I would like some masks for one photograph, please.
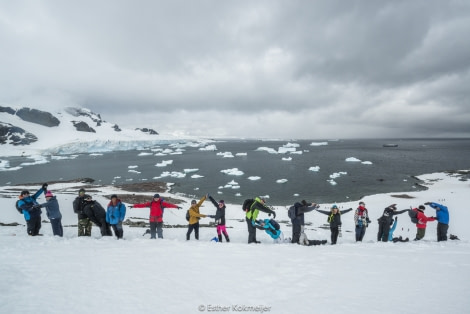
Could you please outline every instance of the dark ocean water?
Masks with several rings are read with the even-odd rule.
[[[82,154],[72,160],[52,160],[48,163],[24,167],[20,170],[0,172],[0,185],[72,179],[82,177],[91,177],[99,184],[136,183],[146,181],[162,181],[174,183],[171,191],[199,197],[209,192],[216,198],[240,204],[245,198],[261,195],[269,195],[269,203],[277,205],[287,205],[301,199],[324,203],[338,202],[357,199],[366,195],[389,192],[403,192],[419,190],[418,182],[413,176],[428,173],[464,169],[470,169],[470,139],[416,139],[414,140],[351,140],[327,141],[328,145],[318,146],[311,146],[312,141],[289,141],[300,146],[295,149],[303,154],[271,154],[265,151],[256,151],[260,147],[268,147],[276,150],[289,142],[285,141],[275,141],[233,140],[216,142],[217,151],[202,151],[197,147],[183,147],[180,155],[155,156],[155,151],[149,150],[116,152],[106,153],[100,156]],[[188,173],[182,178],[168,177],[157,179],[164,171],[184,173],[184,169],[198,169],[198,171]],[[240,176],[228,175],[220,171],[237,168],[245,174]],[[25,158],[1,158],[9,160],[11,168],[24,162]],[[340,172],[347,173],[335,178],[336,186],[329,183],[330,175]],[[233,180],[238,184],[239,188],[220,188]],[[344,161],[351,156],[362,161],[369,161],[373,164]],[[165,160],[173,160],[172,164],[165,167],[154,166]],[[231,152],[235,158],[224,158],[216,153]],[[387,143],[396,143],[399,147],[391,148],[382,147]],[[248,180],[249,176],[260,176],[259,181]],[[318,172],[308,171],[313,166],[321,167]],[[284,184],[276,183],[281,179],[288,179]],[[247,153],[247,156],[234,156],[238,153]],[[169,145],[158,145],[162,149],[167,149]],[[153,153],[150,155],[138,156],[142,153]],[[192,179],[192,175],[204,176]],[[291,157],[290,161],[281,160]],[[139,166],[132,169],[128,166]]]

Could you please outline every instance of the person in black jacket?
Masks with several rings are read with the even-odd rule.
[[[328,215],[328,221],[330,225],[331,235],[331,244],[334,245],[338,242],[337,241],[339,234],[339,229],[342,224],[341,219],[341,215],[346,213],[353,210],[352,209],[352,208],[340,211],[337,206],[338,205],[333,205],[330,211],[325,211],[319,210],[317,209],[318,212],[323,214]]]
[[[293,212],[292,215],[288,215],[293,218],[291,218],[293,235],[292,236],[291,243],[295,243],[307,246],[327,244],[327,240],[309,240],[304,230],[305,228],[305,218],[304,214],[312,211],[318,207],[316,203],[309,204],[304,200],[300,203],[297,202],[288,210]]]
[[[79,191],[79,195],[77,196],[73,202],[73,209],[75,214],[77,214],[78,222],[78,236],[91,236],[92,224],[91,220],[90,220],[84,212],[83,209],[85,205],[85,189],[81,188]]]
[[[214,216],[217,227],[218,242],[222,242],[222,234],[223,234],[226,240],[226,242],[230,242],[229,236],[226,230],[225,214],[225,210],[226,208],[224,200],[221,200],[217,203],[212,196],[209,195],[209,198],[213,205],[217,208],[216,215]]]
[[[410,211],[408,209],[397,211],[396,204],[392,204],[384,209],[383,215],[378,219],[379,227],[377,236],[377,240],[379,241],[388,242],[389,238],[389,234],[391,225],[392,225],[394,220],[392,216],[400,214]]]
[[[111,229],[110,224],[106,222],[106,212],[104,208],[96,201],[94,201],[90,195],[85,195],[85,204],[83,209],[84,214],[94,223],[99,227],[100,227],[100,231],[102,236],[112,236],[112,232]]]

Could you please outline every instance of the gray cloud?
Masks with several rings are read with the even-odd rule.
[[[10,104],[85,106],[123,125],[133,126],[152,117],[158,121],[157,130],[213,136],[296,137],[309,138],[451,136],[470,136],[470,44],[467,39],[470,29],[470,4],[465,1],[256,1],[121,1],[13,1],[0,4],[0,102]],[[440,121],[438,127],[430,121]]]

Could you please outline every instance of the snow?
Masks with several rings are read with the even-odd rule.
[[[186,173],[190,173],[199,171],[199,169],[197,168],[190,168],[182,170]]]
[[[260,180],[262,178],[258,176],[249,176],[248,179],[252,181]]]
[[[362,164],[367,165],[371,165],[374,164],[370,161],[364,161],[362,162],[360,163]]]
[[[155,166],[158,167],[166,167],[167,165],[171,165],[173,162],[173,160],[162,160],[161,162],[156,164]]]
[[[236,156],[240,157],[247,156],[247,153],[245,152],[241,153],[236,153]]]
[[[292,157],[288,157],[286,158],[282,158],[283,161],[292,161]]]
[[[216,145],[207,145],[207,146],[199,148],[199,150],[204,151],[216,151],[217,149]]]
[[[220,152],[215,155],[220,156],[222,156],[224,158],[234,158],[234,155],[230,152]]]
[[[0,313],[152,313],[156,311],[164,313],[203,313],[227,307],[232,312],[240,312],[241,307],[257,307],[259,313],[300,313],[467,313],[470,305],[468,282],[470,278],[470,231],[468,224],[470,213],[467,208],[469,183],[456,175],[435,173],[418,176],[429,189],[425,191],[406,192],[413,199],[395,198],[396,192],[367,196],[362,199],[369,210],[372,222],[362,243],[354,243],[353,212],[342,215],[342,235],[336,246],[305,247],[286,243],[275,245],[266,233],[257,231],[257,239],[263,242],[258,245],[247,245],[246,225],[240,204],[227,204],[227,230],[231,239],[230,243],[217,243],[209,241],[216,235],[215,228],[200,228],[200,241],[185,241],[186,228],[164,228],[164,240],[151,240],[143,235],[145,228],[124,226],[124,240],[117,240],[113,237],[101,237],[97,227],[93,226],[91,238],[77,238],[76,217],[70,208],[79,184],[61,183],[50,184],[49,188],[57,195],[63,216],[64,238],[53,237],[50,224],[44,221],[41,231],[44,237],[30,237],[26,235],[23,216],[17,213],[14,204],[18,191],[25,188],[34,192],[39,186],[0,186],[0,223],[19,222],[19,226],[0,226]],[[415,207],[428,201],[435,201],[448,206],[451,218],[449,233],[458,235],[461,241],[436,242],[436,222],[429,222],[424,240],[418,242],[398,243],[376,243],[377,220],[386,206],[396,202],[398,209]],[[329,239],[330,230],[319,228],[325,224],[326,216],[315,212],[306,214],[307,234],[311,239]],[[183,199],[183,210],[165,209],[165,224],[186,224],[185,215],[190,199],[161,192],[164,198],[172,196]],[[398,227],[393,235],[413,238],[416,230],[406,213],[398,215]],[[111,186],[95,186],[93,197],[105,206],[109,201],[103,196],[123,192]],[[286,206],[275,206],[277,217],[285,236],[290,236]],[[148,220],[148,209],[132,209],[128,207],[126,218]],[[201,214],[215,214],[215,207],[206,201],[201,208]],[[356,208],[359,200],[337,204],[341,209]],[[435,211],[428,206],[425,212],[428,216],[435,216]],[[332,204],[321,204],[321,209],[327,209]],[[208,223],[211,218],[203,218],[200,223]],[[142,193],[151,197],[152,193]],[[43,220],[48,220],[43,212]],[[260,217],[267,218],[263,212]]]
[[[288,180],[286,179],[279,179],[275,181],[277,182],[276,183],[282,184],[288,182]]]

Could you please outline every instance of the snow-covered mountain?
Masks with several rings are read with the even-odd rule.
[[[162,136],[149,125],[144,128],[128,129],[122,129],[116,124],[103,120],[100,114],[95,113],[88,109],[77,107],[68,107],[56,110],[45,111],[26,107],[18,108],[7,106],[0,106],[0,138],[1,156],[25,155],[47,153],[78,153],[82,152],[123,150],[136,148],[147,145],[174,141],[179,139],[172,136]]]

